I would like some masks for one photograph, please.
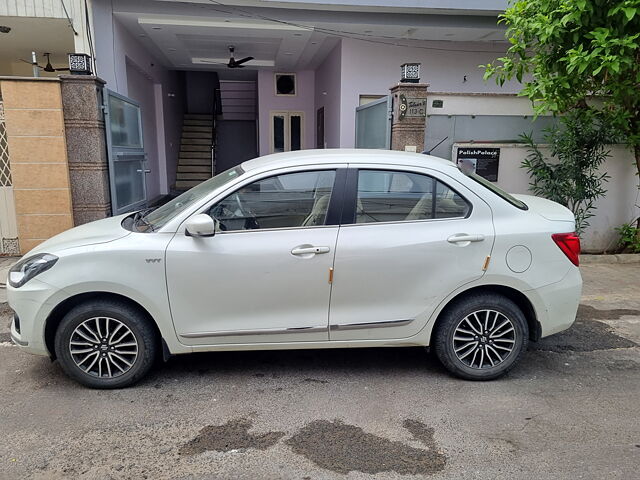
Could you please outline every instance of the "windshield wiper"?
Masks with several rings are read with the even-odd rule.
[[[145,218],[151,211],[156,209],[152,207],[136,212],[133,218],[133,222],[134,226],[138,227],[139,222],[146,227],[152,232],[155,232],[155,227],[149,222]]]

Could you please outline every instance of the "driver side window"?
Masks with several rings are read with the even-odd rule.
[[[316,226],[324,225],[334,182],[335,170],[321,170],[321,171],[290,173],[262,179],[241,188],[214,205],[208,212],[211,217],[218,222],[220,230],[228,231]]]

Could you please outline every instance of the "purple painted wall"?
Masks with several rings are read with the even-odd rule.
[[[324,107],[324,126],[325,148],[338,148],[340,144],[341,80],[341,46],[339,43],[329,54],[323,63],[319,66],[315,72],[315,110]]]
[[[96,43],[97,74],[107,82],[107,88],[140,102],[142,110],[154,111],[153,119],[144,112],[143,126],[147,145],[153,141],[156,145],[153,159],[149,153],[150,165],[158,174],[157,181],[150,182],[149,196],[150,200],[154,193],[167,193],[169,188],[175,181],[183,115],[185,108],[184,81],[180,73],[166,69],[137,38],[133,37],[116,18],[112,17],[110,1],[93,0],[92,9]],[[136,86],[140,84],[140,78],[133,79],[134,90],[133,95],[129,92],[129,84],[128,73],[133,70],[149,81],[148,85],[153,94],[153,102],[150,96],[141,94]],[[147,132],[152,136],[147,139]]]
[[[473,43],[432,42],[427,45],[436,50],[389,46],[358,41],[350,39],[343,39],[341,50],[341,96],[340,147],[351,148],[355,146],[355,109],[359,104],[359,95],[384,95],[389,93],[389,88],[400,80],[400,65],[406,62],[421,62],[421,81],[430,84],[429,90],[435,92],[465,92],[482,93],[486,92],[513,93],[519,91],[519,84],[514,82],[501,88],[492,81],[484,82],[482,78],[483,72],[478,66],[492,61],[503,53],[491,44]]]
[[[315,79],[314,71],[304,71],[296,72],[296,80],[297,96],[275,96],[275,77],[273,71],[258,71],[258,117],[259,139],[259,155],[268,155],[270,146],[269,137],[270,133],[269,116],[271,111],[295,111],[304,113],[304,137],[303,146],[306,150],[315,147],[315,93],[314,87]]]

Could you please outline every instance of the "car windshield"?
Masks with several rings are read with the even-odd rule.
[[[194,187],[158,208],[141,217],[144,224],[151,230],[156,231],[161,228],[173,218],[186,209],[198,202],[210,193],[242,175],[245,171],[239,166],[238,166],[221,173]]]
[[[478,175],[474,172],[469,169],[459,165],[459,170],[463,173],[469,177],[506,201],[512,205],[522,210],[528,210],[528,206],[523,202],[517,199],[496,185],[492,183],[486,179]]]

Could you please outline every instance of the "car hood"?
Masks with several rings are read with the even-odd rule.
[[[524,202],[528,206],[530,210],[549,220],[556,221],[574,222],[574,216],[573,212],[559,203],[540,197],[529,195],[513,194],[514,197]]]
[[[92,222],[67,230],[45,241],[29,252],[27,255],[31,255],[37,253],[52,253],[70,248],[110,242],[128,235],[132,233],[121,226],[122,220],[131,213],[129,213]]]

